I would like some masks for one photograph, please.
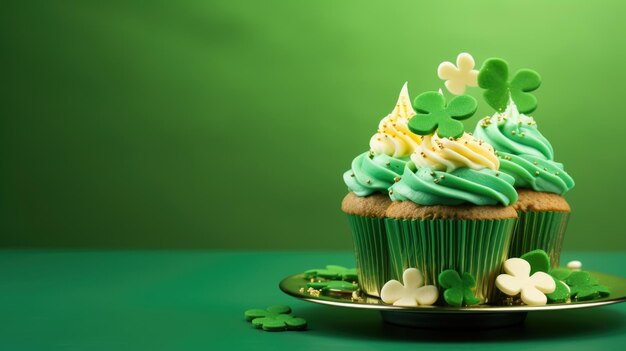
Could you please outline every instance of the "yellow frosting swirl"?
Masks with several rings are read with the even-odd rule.
[[[458,168],[465,167],[476,170],[487,168],[495,170],[499,169],[499,160],[492,146],[468,133],[464,133],[461,137],[456,139],[438,137],[436,131],[434,134],[423,136],[421,143],[410,157],[418,168],[423,167],[427,167],[433,170],[450,172]]]
[[[377,133],[373,135],[370,141],[370,148],[376,154],[383,154],[394,157],[403,157],[411,155],[415,149],[421,142],[421,138],[417,135],[413,134],[408,128],[408,122],[416,113],[412,107],[408,92],[407,83],[405,83],[401,90],[397,103],[393,111],[387,116],[380,121]]]

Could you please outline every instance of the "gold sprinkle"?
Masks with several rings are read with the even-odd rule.
[[[440,180],[435,178],[434,181],[434,183],[438,183],[439,181]]]
[[[517,131],[513,130],[512,129],[511,134],[515,135],[517,133],[515,132]]]
[[[440,178],[440,179],[444,179],[445,177],[445,175],[441,175]]]
[[[521,137],[525,137],[525,133],[523,131],[520,135]]]
[[[393,190],[390,190],[389,193],[389,195],[392,195],[394,193]]]
[[[300,293],[304,293],[305,289],[304,291],[304,288],[300,288],[299,291]]]
[[[555,175],[560,175],[560,172],[556,171],[558,172],[555,172]]]
[[[396,176],[395,178],[394,176],[394,181],[397,182],[398,182],[402,179],[400,177]]]
[[[543,169],[544,171],[548,171],[547,168],[544,167]]]
[[[367,182],[367,184],[371,184],[371,180],[368,179]]]
[[[390,166],[390,162],[386,162],[386,166]]]
[[[536,161],[533,162],[534,165],[538,165],[538,162]]]
[[[535,174],[538,175],[541,173],[538,171],[536,171]]]
[[[350,174],[351,177],[355,177],[355,174],[353,173]]]

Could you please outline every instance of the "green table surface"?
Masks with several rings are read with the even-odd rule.
[[[226,252],[204,251],[93,251],[59,250],[0,250],[0,350],[220,350],[229,349],[270,350],[366,350],[443,349],[516,350],[520,349],[551,350],[561,349],[572,350],[614,349],[626,344],[626,304],[576,310],[530,313],[524,326],[479,332],[422,330],[384,325],[377,311],[351,309],[319,305],[297,300],[278,290],[278,282],[285,276],[328,263],[354,265],[353,255],[347,252]],[[271,333],[255,329],[242,317],[245,309],[286,303],[309,322],[308,331]],[[563,261],[580,259],[586,269],[625,276],[626,253],[570,253],[563,254]]]

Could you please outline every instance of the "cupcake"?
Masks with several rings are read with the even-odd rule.
[[[355,250],[359,283],[362,290],[369,295],[379,296],[380,290],[388,277],[389,266],[384,221],[384,215],[391,202],[388,195],[388,188],[399,179],[411,154],[421,141],[420,137],[410,132],[408,128],[408,121],[416,114],[411,105],[406,82],[401,90],[396,106],[391,113],[380,121],[379,128],[370,141],[370,150],[359,155],[352,161],[351,169],[344,173],[343,178],[349,190],[342,202],[342,211],[347,214],[352,233]]]
[[[537,98],[530,93],[541,86],[541,76],[531,69],[521,69],[509,78],[509,67],[507,61],[497,58],[492,58],[485,61],[477,77],[477,84],[485,90],[483,95],[487,103],[498,112],[490,117],[486,117],[479,122],[473,135],[493,145],[500,159],[502,172],[512,176],[515,180],[514,184],[519,194],[519,200],[514,206],[518,212],[519,219],[515,229],[509,253],[511,257],[519,257],[525,252],[540,249],[548,253],[552,267],[558,267],[560,259],[560,253],[570,211],[570,207],[562,195],[574,187],[574,181],[564,170],[563,165],[554,161],[554,152],[551,144],[538,130],[534,118],[526,116],[537,108]]]
[[[544,250],[549,256],[553,268],[558,267],[563,240],[570,212],[570,206],[562,195],[573,188],[574,182],[570,175],[565,171],[563,165],[554,161],[554,153],[552,145],[539,131],[533,118],[520,113],[515,103],[511,99],[505,111],[483,119],[477,125],[474,135],[492,145],[495,149],[500,160],[500,171],[514,178],[514,183],[519,195],[519,200],[512,206],[517,210],[519,218],[513,235],[509,253],[509,257],[519,257],[526,252],[538,249]]]
[[[475,294],[484,304],[495,296],[494,281],[507,257],[511,237],[517,217],[515,209],[511,206],[517,199],[513,177],[499,171],[500,162],[491,145],[463,131],[463,125],[457,120],[467,118],[475,112],[478,103],[474,98],[465,95],[454,97],[447,106],[442,93],[428,92],[417,97],[414,106],[418,113],[409,124],[411,131],[421,135],[421,142],[410,156],[411,162],[407,162],[400,180],[390,187],[389,194],[393,202],[387,209],[385,223],[390,259],[390,277],[398,280],[405,269],[412,267],[422,270],[425,285],[438,285],[438,275],[445,270],[452,269],[460,273],[470,273],[476,280]]]

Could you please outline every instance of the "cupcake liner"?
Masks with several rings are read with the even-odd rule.
[[[423,274],[426,285],[437,285],[440,290],[437,280],[438,274],[447,269],[453,269],[461,273],[467,272],[473,275],[476,279],[475,295],[485,303],[495,298],[495,279],[501,271],[501,266],[507,258],[510,242],[516,219],[488,220],[415,220],[393,219],[385,219],[390,259],[390,278],[400,280],[405,269],[412,267],[418,268]]]
[[[358,216],[352,215],[348,215],[349,224],[351,228],[355,251],[359,284],[362,291],[371,296],[378,296],[383,285],[388,279],[389,262],[386,236],[385,231],[384,219]]]
[[[525,253],[533,250],[540,249],[544,250],[550,258],[551,267],[555,268],[559,266],[560,256],[563,240],[567,225],[570,213],[569,212],[537,211],[518,211],[518,220],[514,230],[509,251],[509,257],[520,257]]]

